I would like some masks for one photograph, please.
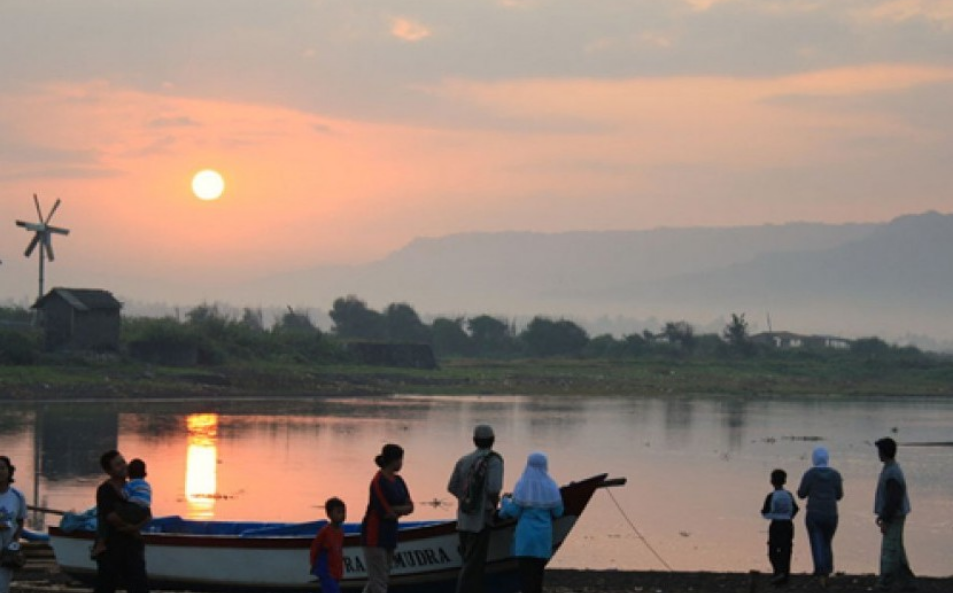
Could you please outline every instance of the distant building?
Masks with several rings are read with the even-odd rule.
[[[47,350],[73,350],[118,351],[121,321],[120,313],[122,305],[109,291],[92,289],[53,288],[31,307],[39,312]]]
[[[789,332],[764,332],[751,336],[751,341],[755,343],[767,345],[780,349],[800,348],[803,344],[803,336]]]
[[[851,345],[851,340],[834,336],[812,335],[802,335],[784,331],[766,332],[753,335],[750,340],[755,343],[767,345],[779,349],[816,348],[849,349]]]

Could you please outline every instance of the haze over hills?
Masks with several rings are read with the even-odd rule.
[[[392,302],[408,302],[423,314],[492,314],[512,316],[543,314],[575,317],[583,322],[600,316],[636,318],[683,319],[702,324],[742,311],[762,330],[769,312],[777,329],[858,336],[875,334],[896,338],[915,333],[949,341],[953,336],[950,297],[953,293],[953,216],[931,212],[899,218],[884,224],[829,225],[806,223],[727,228],[680,228],[639,231],[540,233],[473,233],[418,239],[380,261],[360,266],[324,266],[241,286],[235,294],[249,303],[307,303],[326,308],[337,296],[356,294],[378,309]]]

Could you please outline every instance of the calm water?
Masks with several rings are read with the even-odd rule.
[[[93,504],[95,487],[102,478],[97,465],[99,452],[116,446],[128,457],[145,458],[154,490],[154,512],[200,518],[299,521],[323,516],[322,501],[335,494],[349,502],[350,520],[360,520],[375,456],[384,442],[399,442],[407,451],[404,474],[418,507],[415,519],[448,518],[454,513],[444,486],[456,458],[469,449],[472,426],[483,421],[495,425],[498,449],[507,460],[506,489],[511,489],[529,452],[541,449],[550,455],[552,474],[562,483],[603,472],[628,478],[628,485],[612,493],[643,536],[673,568],[688,570],[767,570],[765,547],[767,523],[758,515],[773,467],[786,468],[792,490],[809,464],[810,452],[820,439],[832,452],[832,465],[844,474],[846,495],[841,507],[841,525],[834,544],[838,570],[876,572],[879,540],[871,509],[879,463],[872,441],[889,434],[901,442],[953,441],[953,401],[937,399],[796,399],[584,397],[402,397],[215,404],[167,403],[5,405],[0,418],[0,453],[11,455],[17,467],[17,483],[31,501],[56,509],[85,509]],[[953,456],[950,448],[902,446],[898,457],[907,474],[914,511],[908,522],[908,548],[914,570],[925,575],[949,575],[953,534]],[[599,491],[553,564],[564,567],[663,569],[624,520],[607,493]],[[800,516],[796,528],[794,570],[810,571],[810,554]]]

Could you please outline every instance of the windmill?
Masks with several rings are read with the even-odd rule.
[[[45,263],[47,259],[51,262],[55,260],[51,240],[53,233],[65,235],[69,235],[69,229],[50,226],[49,223],[61,202],[58,198],[48,215],[44,218],[36,193],[33,197],[37,213],[40,221],[36,223],[17,220],[16,225],[34,233],[34,237],[29,243],[24,255],[28,258],[39,245],[39,298],[43,298],[44,290],[44,281]]]

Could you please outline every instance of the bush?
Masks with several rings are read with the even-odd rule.
[[[40,356],[40,341],[37,332],[0,329],[0,364],[9,365],[33,365]]]

